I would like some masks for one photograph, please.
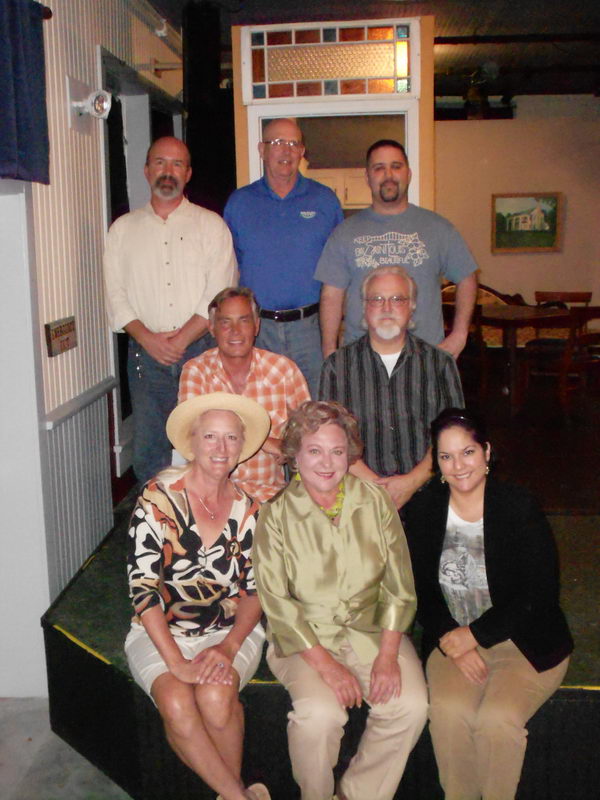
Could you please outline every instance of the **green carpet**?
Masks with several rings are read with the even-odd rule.
[[[553,515],[549,517],[555,535],[560,555],[561,569],[561,603],[569,622],[575,642],[575,649],[564,683],[568,686],[600,686],[600,627],[598,611],[600,607],[600,516],[574,516]]]
[[[49,621],[122,670],[127,671],[126,661],[122,647],[132,614],[127,588],[125,558],[126,517],[124,517],[70,584],[48,613]],[[551,515],[550,519],[557,541],[561,559],[562,579],[562,605],[568,618],[575,641],[576,648],[564,683],[569,686],[600,686],[600,643],[598,615],[600,604],[600,516]],[[263,661],[257,679],[269,679],[270,675]]]

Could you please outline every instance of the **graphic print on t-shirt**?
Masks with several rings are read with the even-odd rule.
[[[358,268],[375,268],[379,266],[400,265],[417,267],[430,257],[425,244],[419,237],[418,233],[407,234],[391,231],[381,235],[366,235],[355,238],[355,263]]]

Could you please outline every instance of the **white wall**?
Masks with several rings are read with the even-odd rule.
[[[0,573],[1,599],[0,695],[28,696],[46,694],[46,683],[42,633],[40,618],[50,602],[46,557],[44,515],[40,452],[38,393],[34,360],[31,355],[34,347],[30,275],[30,244],[28,237],[31,192],[27,183],[0,179],[0,247],[2,271],[2,291],[0,295],[0,364],[4,380],[0,416],[0,441],[3,447],[0,462],[0,507],[2,511],[0,525]]]
[[[144,0],[52,0],[53,18],[44,23],[47,101],[50,145],[50,186],[0,180],[0,261],[2,268],[2,291],[0,301],[0,357],[4,382],[0,400],[0,497],[2,501],[0,579],[0,696],[41,696],[47,693],[40,617],[89,553],[112,527],[106,395],[114,383],[109,333],[104,310],[102,283],[102,254],[106,229],[102,129],[103,121],[91,120],[86,134],[69,128],[67,76],[96,89],[101,85],[100,52],[102,47],[173,97],[181,88],[182,72],[168,71],[159,79],[148,67],[152,59],[171,63],[181,56],[156,35],[162,20]],[[51,359],[46,353],[43,323],[73,315],[76,319],[78,347]],[[170,30],[169,41],[177,52],[181,40]]]
[[[480,120],[436,122],[436,210],[454,223],[468,242],[481,269],[480,281],[509,294],[519,292],[532,303],[534,290],[593,290],[595,304],[600,304],[600,238],[598,234],[598,210],[600,206],[600,98],[588,96],[515,97],[517,109],[514,120]],[[564,237],[562,252],[522,254],[491,254],[491,197],[493,193],[534,192],[563,192],[565,200]]]

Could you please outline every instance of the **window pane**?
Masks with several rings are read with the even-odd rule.
[[[368,27],[367,38],[370,40],[392,40],[394,37],[394,31],[393,27]]]
[[[393,42],[374,42],[354,45],[335,44],[331,45],[299,46],[269,50],[267,55],[268,63],[268,73],[271,80],[279,81],[354,78],[369,76],[393,77],[396,73]]]
[[[288,31],[271,31],[267,33],[267,43],[269,46],[276,45],[292,44],[292,33],[289,29]]]
[[[320,43],[320,29],[311,29],[307,30],[295,30],[295,40],[296,44]]]
[[[356,28],[339,28],[339,41],[361,41],[365,39],[365,30],[361,26]]]
[[[305,96],[322,95],[322,85],[320,81],[318,82],[299,82],[297,85],[297,96]]]
[[[393,93],[395,89],[394,79],[372,79],[368,81],[368,89],[369,93]]]
[[[264,56],[264,49],[257,49],[252,51],[252,76],[253,82],[263,82],[265,79]]]
[[[280,97],[290,97],[294,96],[294,88],[292,83],[288,83],[284,84],[269,84],[269,97],[273,98]]]

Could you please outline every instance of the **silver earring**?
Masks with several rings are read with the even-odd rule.
[[[444,484],[446,483],[446,479],[445,479],[444,475],[440,475],[440,481],[443,485]]]
[[[486,464],[485,473],[485,475],[489,475],[490,471],[490,469],[489,465]]]

